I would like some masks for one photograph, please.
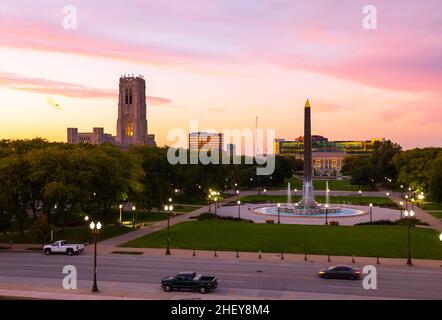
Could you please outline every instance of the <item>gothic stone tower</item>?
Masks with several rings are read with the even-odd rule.
[[[117,131],[116,139],[118,144],[125,146],[136,145],[147,145],[147,127],[146,104],[146,87],[144,78],[141,76],[137,77],[125,76],[120,77],[119,86],[119,99],[118,108]]]

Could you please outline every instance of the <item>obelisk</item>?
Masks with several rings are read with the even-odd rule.
[[[304,159],[303,182],[303,195],[301,200],[300,205],[306,208],[312,208],[317,207],[317,203],[315,202],[313,193],[312,172],[312,148],[311,125],[311,110],[308,98],[305,105],[304,114]]]

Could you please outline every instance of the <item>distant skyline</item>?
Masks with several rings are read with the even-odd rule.
[[[306,98],[310,99],[312,110],[312,133],[334,140],[384,138],[395,141],[405,148],[433,146],[442,147],[442,6],[441,0],[411,1],[370,1],[378,10],[378,29],[369,31],[362,28],[362,9],[368,2],[356,0],[346,1],[318,0],[309,1],[269,0],[190,0],[186,1],[136,0],[96,2],[81,0],[69,1],[78,9],[78,30],[65,30],[62,25],[64,3],[54,0],[3,0],[0,4],[0,93],[2,104],[0,111],[0,139],[44,137],[52,141],[66,141],[66,127],[78,127],[80,131],[89,131],[94,127],[104,127],[106,132],[115,134],[118,103],[118,80],[122,74],[142,75],[146,78],[149,133],[155,134],[158,145],[172,144],[165,139],[169,130],[175,128],[189,129],[189,123],[194,120],[199,121],[201,131],[254,128],[257,115],[260,129],[276,129],[276,138],[294,139],[303,133],[303,109]]]

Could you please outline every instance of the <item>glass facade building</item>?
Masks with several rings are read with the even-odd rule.
[[[195,132],[189,134],[189,150],[194,151],[203,151],[205,152],[210,151],[217,150],[222,153],[223,149],[223,145],[224,141],[222,133]]]

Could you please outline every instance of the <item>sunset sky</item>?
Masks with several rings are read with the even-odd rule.
[[[56,141],[66,141],[66,127],[78,127],[80,131],[91,131],[92,127],[104,127],[107,132],[116,134],[117,94],[119,77],[124,74],[144,75],[147,82],[149,133],[155,133],[158,145],[171,144],[166,140],[168,131],[177,127],[188,131],[190,120],[199,121],[200,128],[217,130],[253,128],[258,115],[260,128],[275,128],[277,137],[292,139],[303,134],[303,105],[308,97],[312,105],[313,133],[333,139],[366,139],[382,137],[398,142],[405,148],[442,145],[442,2],[438,0],[411,1],[403,0],[386,1],[332,0],[295,1],[283,0],[145,0],[110,1],[74,0],[65,3],[59,0],[1,0],[0,5],[0,139],[42,137]],[[376,31],[362,29],[363,7],[367,4],[376,5],[378,15]],[[64,5],[74,5],[78,11],[78,30],[63,29]]]

